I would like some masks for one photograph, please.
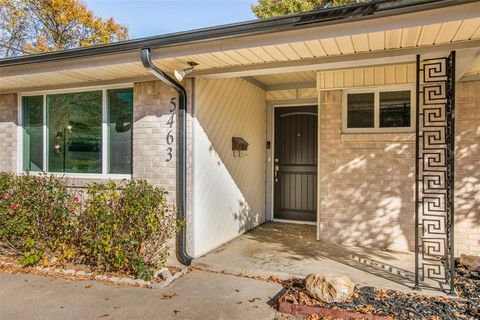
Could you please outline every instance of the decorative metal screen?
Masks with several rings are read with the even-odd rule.
[[[453,283],[454,277],[453,244],[454,210],[454,187],[455,91],[455,52],[451,52],[450,56],[443,58],[422,60],[417,55],[417,84],[416,141],[416,231],[416,263],[415,284],[416,288],[420,288],[420,282],[424,285],[432,285],[454,293]]]

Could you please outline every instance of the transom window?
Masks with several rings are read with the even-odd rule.
[[[132,175],[132,136],[133,114],[133,88],[120,88],[75,92],[22,96],[23,143],[23,170],[33,172],[44,171],[54,173],[89,174],[104,175]]]
[[[342,131],[346,133],[391,132],[396,132],[409,131],[413,129],[412,107],[413,95],[413,91],[411,86],[399,86],[395,88],[382,88],[355,90],[345,90],[343,97]]]

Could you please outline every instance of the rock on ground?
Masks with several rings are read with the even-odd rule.
[[[480,256],[467,255],[463,254],[460,257],[460,264],[465,267],[468,271],[475,271],[478,269],[480,269]]]
[[[305,282],[305,287],[309,295],[316,299],[328,303],[337,302],[343,302],[349,298],[354,292],[355,284],[346,276],[323,274],[315,273],[306,277]]]

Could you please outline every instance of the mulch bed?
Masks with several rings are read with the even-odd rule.
[[[278,303],[284,310],[288,309],[299,315],[316,314],[321,316],[330,314],[324,310],[333,310],[338,311],[329,318],[315,317],[309,317],[309,319],[380,319],[377,317],[388,317],[392,319],[429,319],[433,320],[468,319],[480,319],[480,280],[478,272],[468,272],[464,267],[456,266],[457,275],[455,280],[457,293],[460,299],[454,299],[450,297],[436,296],[429,296],[413,293],[406,293],[399,291],[357,286],[352,296],[345,303],[324,303],[312,298],[305,292],[303,280],[293,280]],[[368,315],[363,317],[359,314]]]

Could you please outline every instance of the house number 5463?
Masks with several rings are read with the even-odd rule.
[[[167,146],[168,144],[167,151],[167,155],[166,162],[168,162],[172,160],[173,156],[173,148],[170,146],[172,145],[174,141],[174,137],[172,133],[172,129],[174,122],[174,118],[176,110],[176,98],[174,97],[175,98],[171,98],[170,102],[171,106],[169,120],[168,118],[167,125],[168,125],[170,130],[168,132],[166,138]]]

